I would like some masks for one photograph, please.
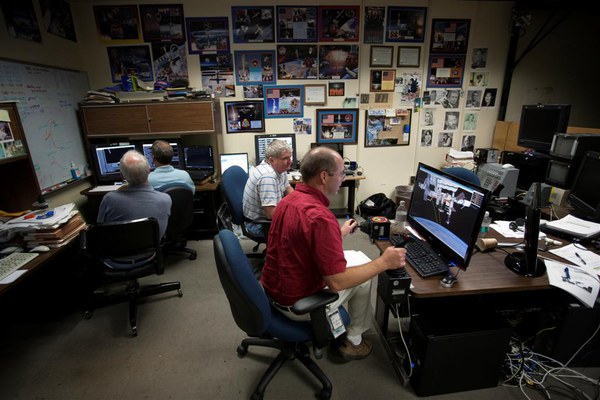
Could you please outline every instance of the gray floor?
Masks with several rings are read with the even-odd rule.
[[[123,304],[97,309],[91,320],[83,320],[80,312],[74,312],[47,320],[38,318],[25,322],[14,322],[3,328],[0,337],[0,399],[247,399],[276,351],[271,349],[252,348],[244,359],[237,358],[235,349],[244,335],[236,326],[230,314],[226,298],[220,286],[214,264],[211,241],[196,241],[188,244],[198,250],[199,258],[195,261],[182,260],[171,262],[163,276],[146,278],[146,282],[180,280],[184,291],[182,299],[171,295],[159,296],[139,306],[139,335],[134,338],[128,335],[127,307]],[[401,385],[375,332],[368,333],[374,344],[373,354],[364,360],[340,364],[327,355],[317,362],[333,382],[333,399],[363,399],[416,398],[412,389]],[[305,372],[298,362],[291,362],[284,367],[267,388],[265,399],[311,399],[317,387],[314,379]],[[427,397],[433,399],[525,399],[518,388],[498,387],[460,393]],[[372,258],[377,256],[376,250],[363,233],[357,233],[344,243],[347,248],[360,249]],[[532,399],[542,398],[536,393],[527,391]]]

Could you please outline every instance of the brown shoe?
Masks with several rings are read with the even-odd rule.
[[[344,339],[340,345],[338,349],[340,354],[343,359],[348,361],[362,359],[367,357],[371,353],[372,349],[372,344],[368,340],[363,338],[359,345],[353,345],[348,339]]]

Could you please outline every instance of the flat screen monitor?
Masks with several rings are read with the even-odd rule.
[[[249,132],[265,132],[264,108],[264,104],[262,100],[252,100],[250,101],[242,101],[224,102],[226,122],[226,130],[228,133]]]
[[[214,172],[214,162],[212,145],[195,145],[193,146],[187,146],[183,148],[184,162],[184,166],[186,170],[199,170],[203,171]]]
[[[291,169],[295,169],[297,166],[296,147],[295,134],[291,133],[287,134],[281,134],[259,135],[255,136],[256,165],[260,164],[265,157],[266,148],[272,141],[276,139],[285,141],[292,149],[292,162]]]
[[[344,157],[343,152],[343,144],[341,143],[311,143],[311,149],[315,147],[319,147],[322,146],[330,148],[339,153],[342,158]]]
[[[248,153],[230,153],[226,154],[221,154],[220,157],[221,175],[230,167],[235,165],[241,167],[247,174],[249,171]]]
[[[463,269],[467,267],[480,230],[481,225],[490,196],[490,192],[476,185],[419,162],[407,219],[411,227],[438,253],[452,266],[457,266]]]
[[[171,161],[171,165],[176,168],[181,168],[180,159],[180,154],[179,150],[180,146],[178,142],[169,142],[173,149],[173,157]],[[153,142],[149,143],[142,143],[142,151],[148,160],[151,170],[154,170],[156,167],[154,163],[152,155],[151,148]]]
[[[566,132],[567,129],[571,106],[562,104],[540,104],[536,105],[523,105],[518,136],[518,145],[524,147],[533,149],[538,152],[544,153],[548,153],[551,147],[554,135],[561,132]]]
[[[600,171],[600,152],[596,152],[588,151],[582,160],[568,198],[568,201],[573,208],[573,213],[580,218],[595,222],[600,222],[600,174],[597,172]]]
[[[99,183],[112,183],[121,180],[120,167],[120,159],[128,150],[135,150],[135,144],[103,144],[101,145],[95,145],[93,150],[94,164],[96,172],[96,178]]]

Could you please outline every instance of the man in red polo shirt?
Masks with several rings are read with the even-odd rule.
[[[276,308],[292,319],[305,319],[309,316],[297,316],[288,308],[298,300],[327,287],[339,293],[339,299],[328,307],[332,310],[347,302],[351,319],[346,336],[338,350],[345,360],[362,359],[370,354],[372,346],[362,335],[370,326],[371,316],[370,294],[371,278],[388,269],[401,268],[405,263],[405,249],[390,247],[378,258],[366,264],[346,269],[346,261],[343,253],[342,238],[353,231],[357,224],[355,220],[348,220],[341,227],[333,213],[328,209],[329,201],[327,197],[337,193],[345,177],[343,160],[337,152],[325,147],[315,147],[302,159],[301,168],[303,184],[298,184],[294,192],[283,198],[275,210],[269,234],[266,262],[263,268],[261,282]]]

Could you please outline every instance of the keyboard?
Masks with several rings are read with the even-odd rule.
[[[0,281],[25,265],[30,261],[40,255],[37,253],[13,253],[1,259],[0,260]]]
[[[422,277],[426,277],[443,274],[447,274],[449,270],[448,265],[426,242],[413,237],[408,240],[403,236],[391,236],[390,239],[391,244],[395,246],[400,245],[406,249],[406,258],[413,267]]]
[[[202,181],[210,177],[214,172],[214,171],[193,170],[187,170],[190,176],[193,181]]]

